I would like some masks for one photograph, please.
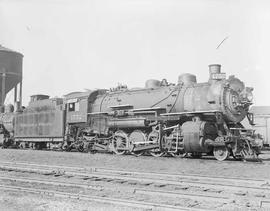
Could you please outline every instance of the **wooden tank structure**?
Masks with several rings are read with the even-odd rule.
[[[21,53],[11,50],[0,45],[0,79],[1,83],[0,90],[0,107],[2,107],[3,108],[7,93],[14,89],[14,104],[17,108],[21,106],[22,98],[22,68],[23,56]],[[18,91],[18,86],[19,88],[19,94]]]

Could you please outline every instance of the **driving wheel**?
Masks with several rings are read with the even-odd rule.
[[[128,139],[127,135],[124,131],[120,131],[120,130],[115,132],[114,137],[112,141],[113,148],[113,152],[118,155],[122,155],[124,154],[126,150],[123,150],[123,148],[126,148],[127,141]]]

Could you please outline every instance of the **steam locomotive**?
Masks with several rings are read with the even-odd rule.
[[[156,157],[166,155],[181,157],[185,156],[200,157],[204,155],[213,155],[218,160],[222,161],[231,156],[237,159],[243,159],[256,158],[260,151],[260,140],[255,136],[254,131],[243,127],[240,122],[247,117],[251,125],[253,117],[249,112],[249,107],[252,103],[252,88],[245,87],[244,83],[234,76],[226,78],[226,74],[221,72],[221,66],[217,64],[209,65],[209,81],[204,83],[197,83],[196,76],[188,73],[179,76],[177,84],[168,83],[165,79],[161,81],[151,79],[147,81],[144,88],[129,89],[122,85],[110,90],[101,89],[84,92],[73,92],[61,98],[50,98],[46,95],[33,95],[29,104],[25,109],[14,112],[12,106],[6,107],[5,112],[0,114],[0,134],[3,147],[15,146],[19,148],[30,147],[36,149],[53,148],[69,150],[75,149],[82,151],[96,152],[101,151],[112,152],[119,155],[130,153],[137,156],[147,153]]]

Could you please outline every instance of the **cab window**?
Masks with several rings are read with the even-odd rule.
[[[68,106],[68,111],[73,112],[71,111],[75,111],[75,103],[69,103]]]
[[[79,111],[79,103],[78,102],[74,102],[72,103],[68,103],[68,111],[70,112]]]

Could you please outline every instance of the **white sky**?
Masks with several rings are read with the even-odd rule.
[[[0,0],[0,44],[6,47],[24,53],[23,78],[23,98],[24,104],[28,103],[30,94],[44,93],[53,96],[61,96],[73,91],[83,91],[85,87],[89,89],[114,87],[119,82],[126,84],[130,87],[142,87],[147,79],[152,78],[159,79],[166,78],[171,82],[176,83],[178,75],[187,72],[195,74],[199,82],[205,82],[208,78],[208,64],[215,63],[222,63],[222,70],[229,75],[235,75],[245,82],[247,86],[254,87],[255,105],[270,105],[270,73],[270,57],[270,1],[230,0],[108,0]],[[216,48],[226,36],[230,36],[217,51]]]

